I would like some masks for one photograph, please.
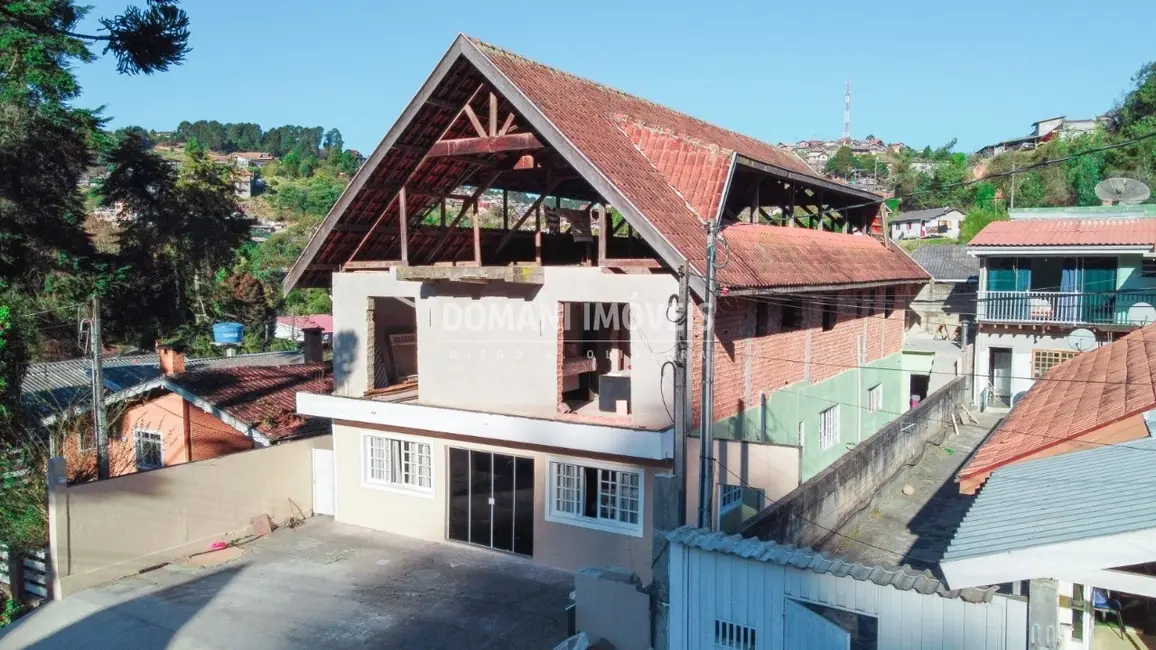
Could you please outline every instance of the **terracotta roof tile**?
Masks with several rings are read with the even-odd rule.
[[[970,243],[971,246],[1062,246],[1117,245],[1156,246],[1156,217],[1139,217],[1135,218],[1069,219],[1019,219],[989,223]]]
[[[272,441],[326,432],[329,423],[323,419],[301,417],[296,414],[296,396],[297,392],[333,393],[332,371],[322,364],[268,367],[237,367],[192,371],[169,379],[176,384],[237,419],[253,427]]]
[[[961,478],[983,477],[998,468],[1120,420],[1156,407],[1156,365],[1151,361],[1156,353],[1156,324],[1135,331],[1109,345],[1079,355],[1054,367],[1035,384],[1014,408],[999,429],[992,433],[960,473]]]
[[[755,278],[764,274],[768,268],[774,276],[767,279],[768,285],[787,287],[820,284],[838,284],[856,282],[878,282],[908,280],[925,280],[930,277],[909,257],[901,252],[887,248],[880,242],[869,236],[817,231],[812,229],[750,224],[735,224],[724,229],[723,234],[731,259],[722,271],[731,276]]]

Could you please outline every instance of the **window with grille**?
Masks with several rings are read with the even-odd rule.
[[[396,487],[420,491],[432,491],[432,458],[430,445],[426,443],[388,438],[368,434],[365,438],[364,458],[366,483],[373,485]]]
[[[640,535],[642,531],[642,474],[638,472],[586,466],[560,462],[550,462],[550,490],[548,518],[553,520],[618,531],[625,531]]]
[[[882,408],[882,387],[880,383],[868,389],[867,398],[868,413],[874,413],[880,411]]]
[[[1073,358],[1079,353],[1075,351],[1057,350],[1033,350],[1033,377],[1037,378],[1041,377],[1045,374],[1053,367],[1065,361]]]
[[[826,450],[835,446],[839,440],[839,419],[838,406],[834,406],[825,410],[820,413],[819,434],[819,444],[820,450]]]
[[[719,485],[719,508],[720,512],[725,512],[741,505],[742,501],[743,490],[742,486],[724,485]]]
[[[136,466],[138,470],[156,469],[163,466],[163,455],[162,450],[163,446],[161,433],[156,431],[141,429],[134,429],[135,451]]]
[[[756,637],[756,630],[752,627],[741,625],[727,621],[715,619],[715,631],[714,650],[756,650],[757,646]]]

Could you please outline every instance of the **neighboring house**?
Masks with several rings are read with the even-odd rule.
[[[704,221],[721,218],[727,260],[719,265],[712,423],[717,441],[715,518],[755,511],[819,471],[906,409],[907,389],[901,364],[905,308],[927,276],[910,258],[876,238],[878,196],[823,179],[790,153],[460,35],[324,221],[285,280],[284,287],[333,287],[334,393],[300,393],[299,413],[333,418],[336,520],[433,540],[455,540],[532,557],[538,563],[569,569],[616,564],[651,578],[654,476],[671,470],[674,453],[674,362],[680,329],[694,357],[684,397],[699,420],[705,255]],[[507,227],[457,227],[486,190],[518,191],[541,197],[519,214],[501,214]],[[850,208],[837,221],[770,218],[767,211],[792,203],[801,209]],[[435,225],[425,216],[458,187],[475,188],[460,212]],[[684,265],[692,298],[689,316],[679,323],[673,311]],[[694,493],[698,446],[693,438],[687,448],[688,493]],[[543,227],[536,210],[545,201],[548,218],[569,228]],[[622,216],[616,227],[607,222],[607,204]],[[740,496],[738,476],[756,488]]]
[[[960,490],[966,493],[975,493],[991,473],[1001,467],[1019,462],[1107,444],[1116,444],[1147,437],[1149,432],[1146,414],[1156,409],[1156,394],[1152,391],[1156,380],[1156,324],[1133,332],[1108,345],[1078,355],[1057,365],[1040,378],[1014,407],[1000,426],[976,452],[960,473]]]
[[[274,334],[276,338],[300,342],[304,340],[304,330],[308,328],[320,328],[322,332],[322,341],[327,344],[331,343],[333,332],[333,317],[329,314],[316,314],[312,315],[286,316],[277,316]]]
[[[976,402],[1006,407],[1055,364],[1156,320],[1156,205],[1079,208],[1046,208],[1011,211],[1011,220],[991,223],[970,242],[968,251],[979,258],[981,265],[977,312],[976,364]]]
[[[238,166],[250,166],[259,168],[264,166],[275,159],[273,154],[264,152],[237,152],[232,155],[235,162]]]
[[[939,246],[921,246],[910,253],[911,257],[933,278],[916,296],[911,305],[919,326],[927,333],[939,338],[955,339],[962,336],[961,323],[965,321],[974,321],[980,264],[977,258],[969,254],[965,245],[943,245]]]
[[[90,358],[78,358],[61,361],[30,364],[21,384],[21,401],[24,412],[34,425],[47,426],[58,414],[76,409],[89,409],[92,395],[92,367]],[[104,356],[102,360],[102,374],[107,394],[128,390],[163,375],[159,353]],[[280,366],[304,363],[303,353],[293,351],[235,355],[231,357],[185,358],[185,367],[188,371],[247,366]]]
[[[956,209],[950,206],[905,212],[894,215],[889,219],[891,239],[948,238],[958,238],[964,214]]]
[[[997,583],[1028,583],[1036,638],[1053,639],[1052,648],[1076,649],[1149,647],[1156,628],[1156,577],[1152,569],[1156,560],[1156,481],[1152,481],[1152,459],[1156,449],[1156,439],[1149,437],[1123,444],[1101,445],[1070,453],[995,469],[957,529],[940,565],[947,582],[954,588]],[[1139,389],[1151,394],[1150,371],[1145,371]],[[1121,622],[1131,631],[1120,631]]]
[[[957,491],[953,478],[966,457],[964,450],[982,442],[995,418],[985,414],[986,426],[949,424],[939,416],[954,413],[967,395],[968,378],[963,376],[929,398],[924,404],[844,455],[827,471],[771,504],[736,535],[680,527],[668,534],[669,615],[667,623],[671,649],[728,648],[779,650],[863,650],[969,648],[1000,650],[1025,650],[1045,647],[1028,644],[1032,601],[1017,586],[970,582],[965,589],[944,583],[938,566],[943,550],[973,499]]]
[[[984,158],[990,158],[1009,151],[1029,149],[1033,149],[1041,143],[1057,139],[1067,139],[1091,132],[1107,123],[1107,116],[1099,116],[1094,118],[1069,120],[1065,117],[1061,116],[1038,121],[1032,124],[1032,133],[1023,137],[1015,138],[983,147],[977,152],[977,156]]]
[[[279,366],[241,366],[210,368],[185,372],[183,355],[170,349],[160,349],[162,375],[110,395],[105,400],[109,423],[109,465],[111,477],[188,462],[202,460],[307,436],[328,434],[329,420],[303,418],[295,413],[295,394],[300,391],[324,391],[332,388],[332,373],[320,363]],[[64,438],[62,454],[67,463],[70,481],[83,482],[96,479],[97,445],[87,412],[79,412],[83,420],[75,434]]]

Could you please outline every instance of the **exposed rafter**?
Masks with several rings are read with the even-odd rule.
[[[531,133],[513,134],[442,140],[434,144],[427,154],[430,158],[479,154],[488,154],[506,152],[535,150],[543,148],[543,144]]]

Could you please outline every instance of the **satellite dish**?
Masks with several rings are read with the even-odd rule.
[[[1079,352],[1087,351],[1095,347],[1096,343],[1096,339],[1095,335],[1091,330],[1080,328],[1071,332],[1066,339],[1066,341],[1070,348]]]
[[[1129,307],[1127,314],[1127,320],[1129,324],[1140,326],[1146,326],[1156,322],[1156,307],[1146,302],[1138,302]]]
[[[1149,198],[1150,190],[1147,185],[1138,180],[1127,178],[1110,178],[1102,181],[1096,185],[1095,190],[1097,197],[1106,202],[1128,205],[1141,203]]]

